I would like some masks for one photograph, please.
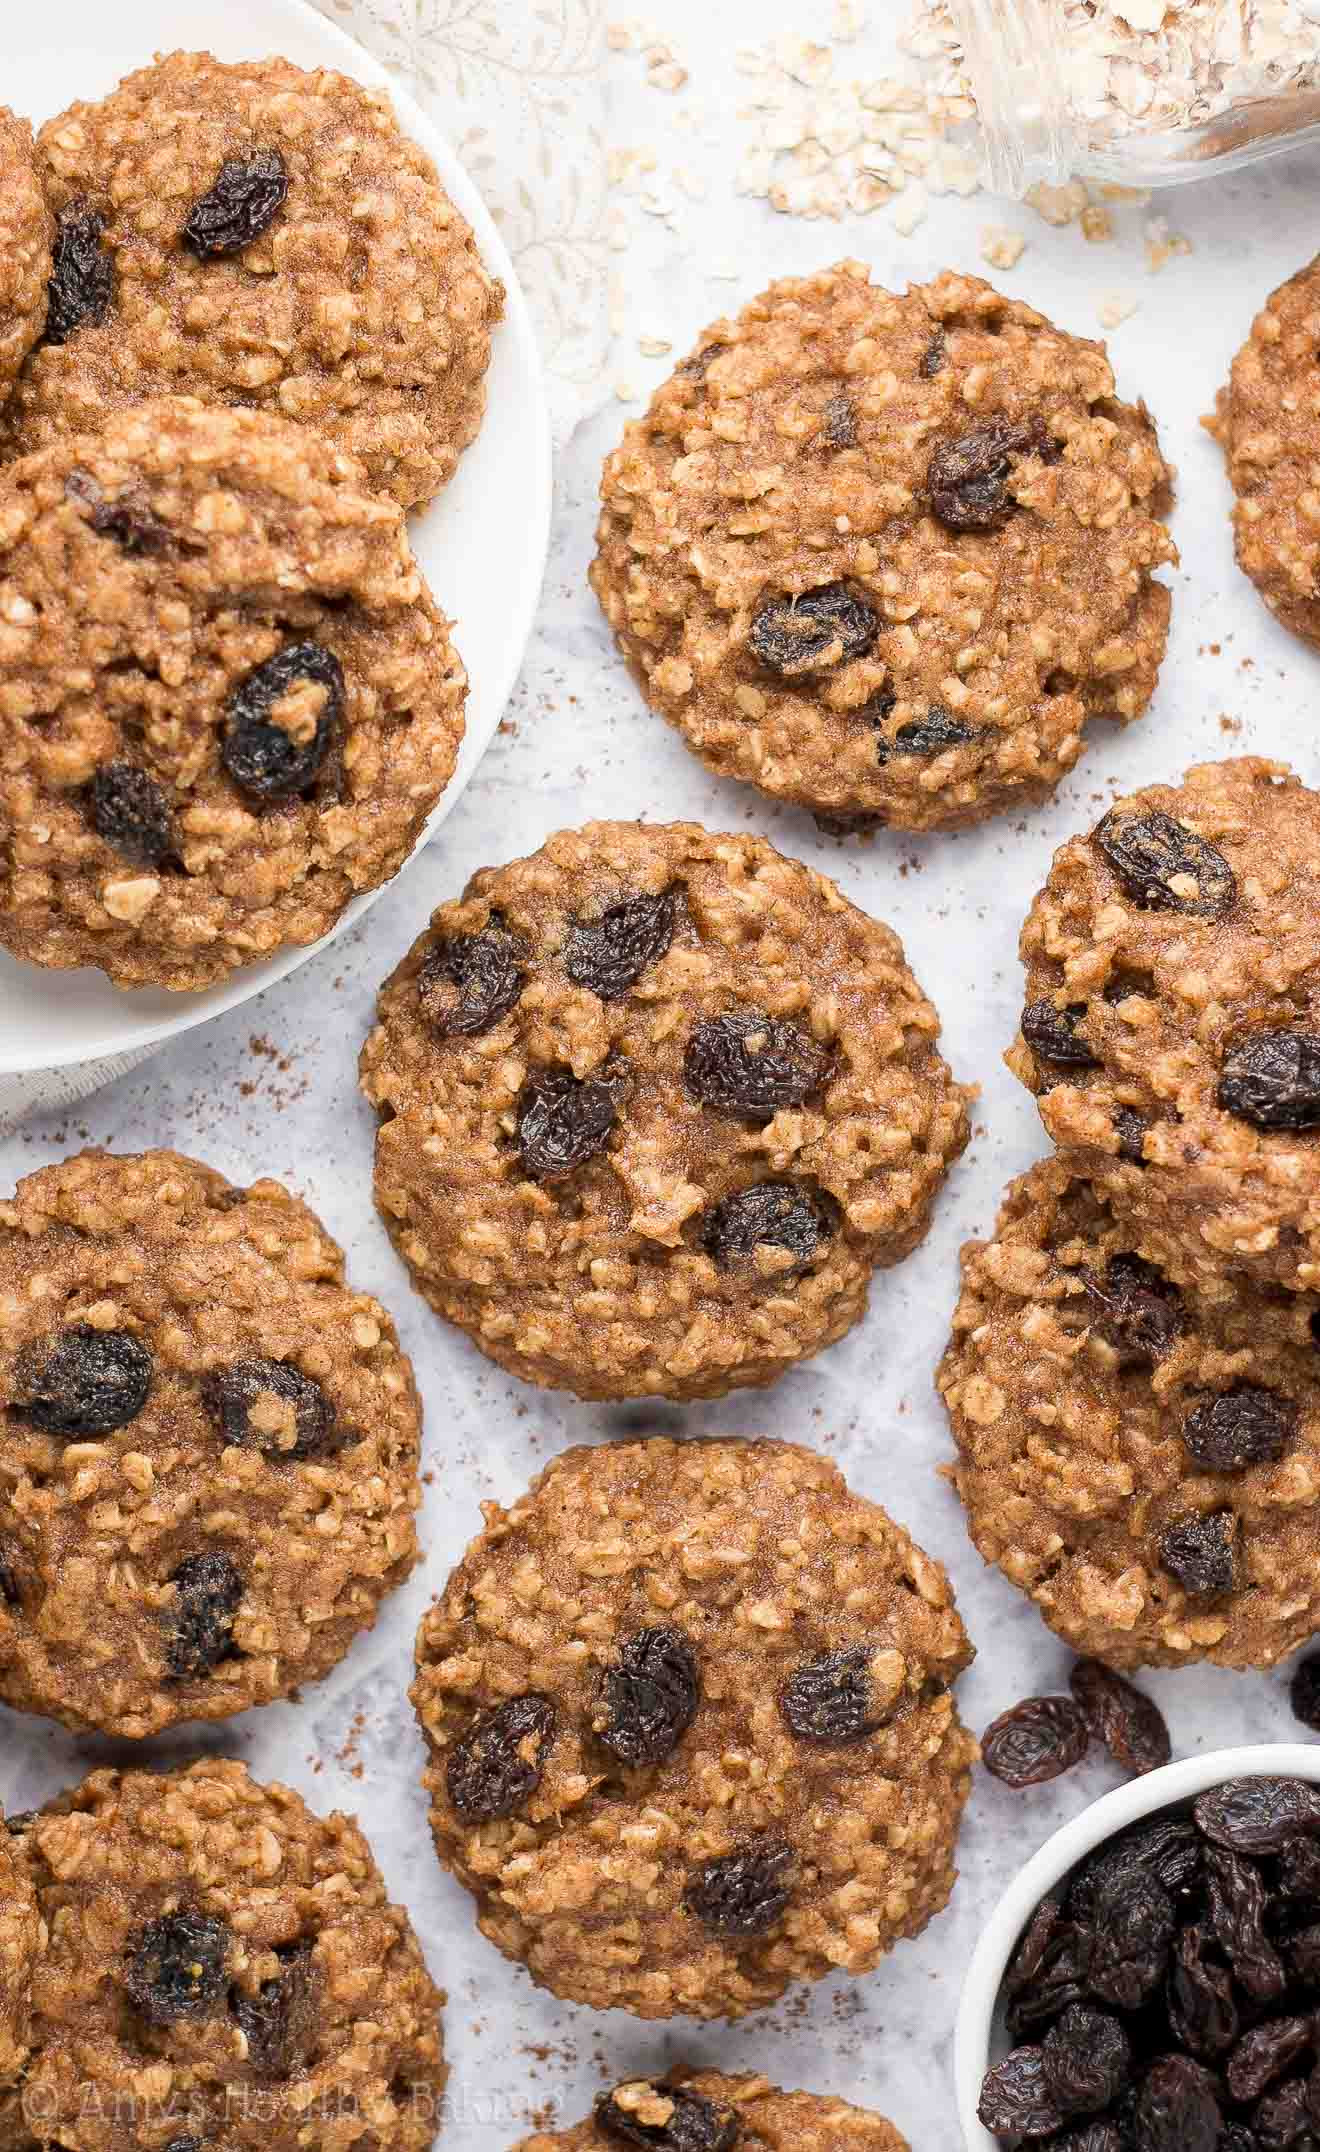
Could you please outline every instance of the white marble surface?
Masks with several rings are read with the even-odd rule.
[[[1104,732],[1051,811],[971,835],[840,848],[747,791],[709,779],[672,734],[648,716],[611,650],[585,583],[598,463],[621,429],[621,406],[605,391],[561,462],[555,548],[539,626],[505,730],[441,838],[353,935],[262,1001],[187,1038],[68,1120],[33,1121],[2,1147],[0,1176],[11,1178],[87,1140],[125,1149],[172,1142],[239,1178],[273,1171],[303,1190],[349,1247],[354,1276],[389,1300],[417,1362],[428,1410],[427,1563],[335,1678],[300,1701],[172,1745],[229,1750],[296,1783],[314,1803],[359,1810],[451,1996],[452,2124],[446,2144],[502,2152],[547,2108],[580,2115],[602,2074],[646,2071],[684,2053],[851,2095],[888,2112],[920,2152],[954,2152],[949,2042],[961,1971],[986,1912],[1012,1871],[1055,1825],[1116,1781],[1101,1761],[1030,1797],[1012,1797],[978,1774],[952,1910],[860,1985],[838,1979],[738,2027],[657,2027],[557,2006],[475,1935],[465,1898],[435,1866],[417,1782],[422,1753],[404,1699],[417,1616],[478,1522],[481,1498],[510,1496],[566,1441],[646,1424],[772,1432],[820,1443],[949,1565],[980,1657],[960,1693],[975,1728],[1026,1691],[1059,1683],[1067,1657],[1016,1595],[970,1551],[955,1503],[936,1475],[949,1443],[930,1385],[952,1302],[959,1239],[990,1224],[1001,1184],[1040,1149],[1034,1108],[1000,1064],[1020,999],[1015,932],[1055,844],[1120,789],[1238,747],[1278,753],[1315,778],[1320,661],[1282,636],[1233,567],[1218,455],[1197,425],[1258,300],[1312,251],[1320,156],[1186,191],[1166,205],[1196,252],[1147,279],[1137,238],[1105,250],[1016,213],[1032,244],[1008,284],[1084,333],[1094,330],[1096,294],[1121,285],[1140,292],[1141,310],[1112,340],[1123,387],[1150,400],[1181,473],[1174,638],[1155,710],[1126,737]],[[842,1346],[763,1393],[691,1413],[601,1409],[530,1391],[499,1374],[423,1308],[392,1255],[370,1205],[371,1116],[355,1089],[354,1059],[380,979],[435,904],[474,871],[591,812],[753,827],[838,876],[850,896],[895,924],[943,1012],[953,1067],[983,1085],[977,1135],[921,1252],[876,1284],[868,1320]],[[680,133],[681,104],[734,105],[733,45],[815,16],[804,0],[654,0],[693,70],[692,97],[671,101],[646,88],[635,57],[611,63],[611,138],[708,171],[711,195],[677,237],[652,221],[623,265],[632,295],[631,334],[667,333],[681,352],[704,323],[773,275],[855,252],[894,282],[949,264],[976,269],[985,200],[944,202],[909,242],[878,217],[841,228],[784,221],[731,193],[737,127]],[[1282,1677],[1152,1676],[1180,1753],[1292,1732]],[[104,1751],[8,1716],[0,1733],[0,1796],[24,1807],[58,1789]],[[646,384],[661,371],[629,344],[614,370]],[[704,273],[720,257],[742,264],[742,288]]]

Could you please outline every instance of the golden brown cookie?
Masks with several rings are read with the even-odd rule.
[[[99,433],[65,440],[0,472],[0,576],[6,595],[0,630],[0,942],[21,958],[56,967],[99,965],[118,984],[198,989],[289,944],[305,945],[328,931],[355,893],[375,888],[402,866],[452,773],[462,732],[466,676],[411,553],[401,510],[366,490],[362,469],[300,426],[181,399],[118,411]]]
[[[618,2152],[618,2146],[651,2147],[654,2152],[910,2152],[906,2142],[886,2119],[836,2098],[777,2089],[763,2077],[681,2069],[669,2071],[662,2080],[633,2080],[599,2096],[591,2117],[567,2131],[539,2132],[522,2141],[512,2152]]]
[[[384,1308],[345,1285],[342,1253],[306,1206],[271,1179],[240,1190],[203,1165],[166,1150],[125,1158],[91,1150],[26,1177],[0,1213],[0,1700],[72,1725],[137,1738],[180,1720],[217,1719],[288,1694],[332,1668],[415,1564],[420,1410],[411,1371]]]
[[[1320,644],[1320,496],[1315,481],[1320,452],[1320,412],[1314,392],[1317,346],[1320,341],[1320,258],[1278,288],[1255,319],[1247,341],[1234,360],[1229,384],[1220,394],[1215,418],[1206,422],[1225,450],[1235,501],[1233,522],[1238,563],[1283,624],[1310,642]]]
[[[45,327],[53,225],[36,172],[31,126],[0,106],[0,405],[4,402],[26,356]]]
[[[711,766],[836,822],[927,828],[971,823],[1045,797],[1079,756],[1088,719],[1140,717],[1150,700],[1166,641],[1170,594],[1151,572],[1177,556],[1161,520],[1171,479],[1145,407],[1120,403],[1104,347],[1069,335],[977,279],[948,274],[898,297],[871,285],[864,265],[847,261],[815,277],[779,281],[735,318],[715,323],[606,462],[593,586],[648,700]]]
[[[103,413],[133,400],[180,392],[302,421],[365,464],[372,485],[410,508],[440,491],[481,422],[492,327],[502,313],[503,287],[483,269],[470,229],[448,198],[428,157],[400,132],[388,95],[326,69],[308,73],[279,58],[224,66],[209,54],[174,53],[130,76],[99,104],[78,103],[40,130],[37,156],[57,228],[47,337],[24,372],[10,416],[17,454],[99,426]]]
[[[764,1382],[843,1335],[863,1314],[872,1269],[903,1257],[925,1236],[934,1196],[968,1138],[967,1101],[935,1047],[940,1025],[890,929],[856,911],[832,883],[751,836],[713,835],[695,825],[600,823],[554,835],[536,855],[474,876],[462,899],[443,906],[381,991],[378,1024],[362,1052],[362,1086],[382,1117],[376,1160],[376,1200],[420,1291],[493,1358],[525,1379],[591,1397],[705,1397]]]
[[[835,1466],[800,1446],[773,1441],[655,1439],[565,1451],[510,1510],[487,1505],[487,1522],[421,1626],[413,1698],[431,1753],[432,1825],[441,1859],[475,1895],[482,1933],[559,1997],[648,2016],[737,2017],[773,2001],[795,1982],[871,1969],[896,1940],[918,1934],[949,1899],[958,1826],[976,1748],[958,1720],[951,1687],[973,1655],[944,1574],[878,1506],[852,1493]]]
[[[30,2050],[31,1981],[46,1939],[28,1872],[13,1852],[0,1820],[0,2089],[8,2088],[20,2074]],[[3,2138],[3,2121],[0,2109],[0,2142]]]
[[[51,1939],[33,1980],[33,2054],[20,2092],[21,2116],[32,2141],[74,2152],[142,2152],[143,2147],[220,2147],[229,2152],[426,2152],[434,2138],[445,2080],[440,2017],[442,2005],[405,1912],[390,1902],[369,1846],[353,1820],[339,1813],[320,1818],[282,1784],[258,1785],[238,1762],[211,1759],[175,1773],[95,1771],[78,1789],[27,1820],[17,1842]]]
[[[1180,786],[1152,786],[1117,802],[1094,830],[1061,846],[1022,931],[1027,1003],[1009,1065],[1036,1094],[1044,1124],[1073,1167],[1096,1179],[1140,1242],[1177,1280],[1191,1275],[1213,1297],[1226,1264],[1297,1291],[1320,1285],[1320,798],[1280,764],[1249,757],[1190,769]]]
[[[1222,1279],[1214,1297],[1175,1284],[1139,1252],[1138,1238],[1095,1187],[1053,1158],[1010,1185],[991,1241],[969,1243],[962,1255],[962,1291],[938,1380],[959,1448],[953,1476],[977,1550],[1034,1600],[1044,1618],[1075,1650],[1121,1668],[1211,1661],[1236,1668],[1271,1666],[1320,1629],[1320,1573],[1316,1560],[1320,1494],[1320,1296],[1263,1290]]]

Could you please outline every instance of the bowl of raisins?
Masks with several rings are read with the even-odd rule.
[[[1241,2152],[1313,2152],[1320,2143],[1320,1748],[1289,1744],[1230,1749],[1156,1769],[1100,1799],[1052,1836],[1017,1877],[987,1925],[967,1972],[955,2035],[956,2088],[966,2152]]]

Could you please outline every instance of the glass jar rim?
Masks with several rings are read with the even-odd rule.
[[[1053,0],[950,0],[951,14],[960,35],[968,78],[978,111],[984,146],[985,179],[993,191],[1020,199],[1032,183],[1064,184],[1074,171],[1077,159],[1059,17]]]

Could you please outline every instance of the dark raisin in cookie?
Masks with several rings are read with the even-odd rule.
[[[763,2077],[678,2068],[655,2080],[633,2080],[599,2094],[590,2116],[573,2128],[533,2134],[514,2147],[512,2152],[616,2152],[631,2147],[637,2152],[787,2152],[908,2152],[907,2143],[888,2120],[835,2098],[810,2093],[782,2091]]]

